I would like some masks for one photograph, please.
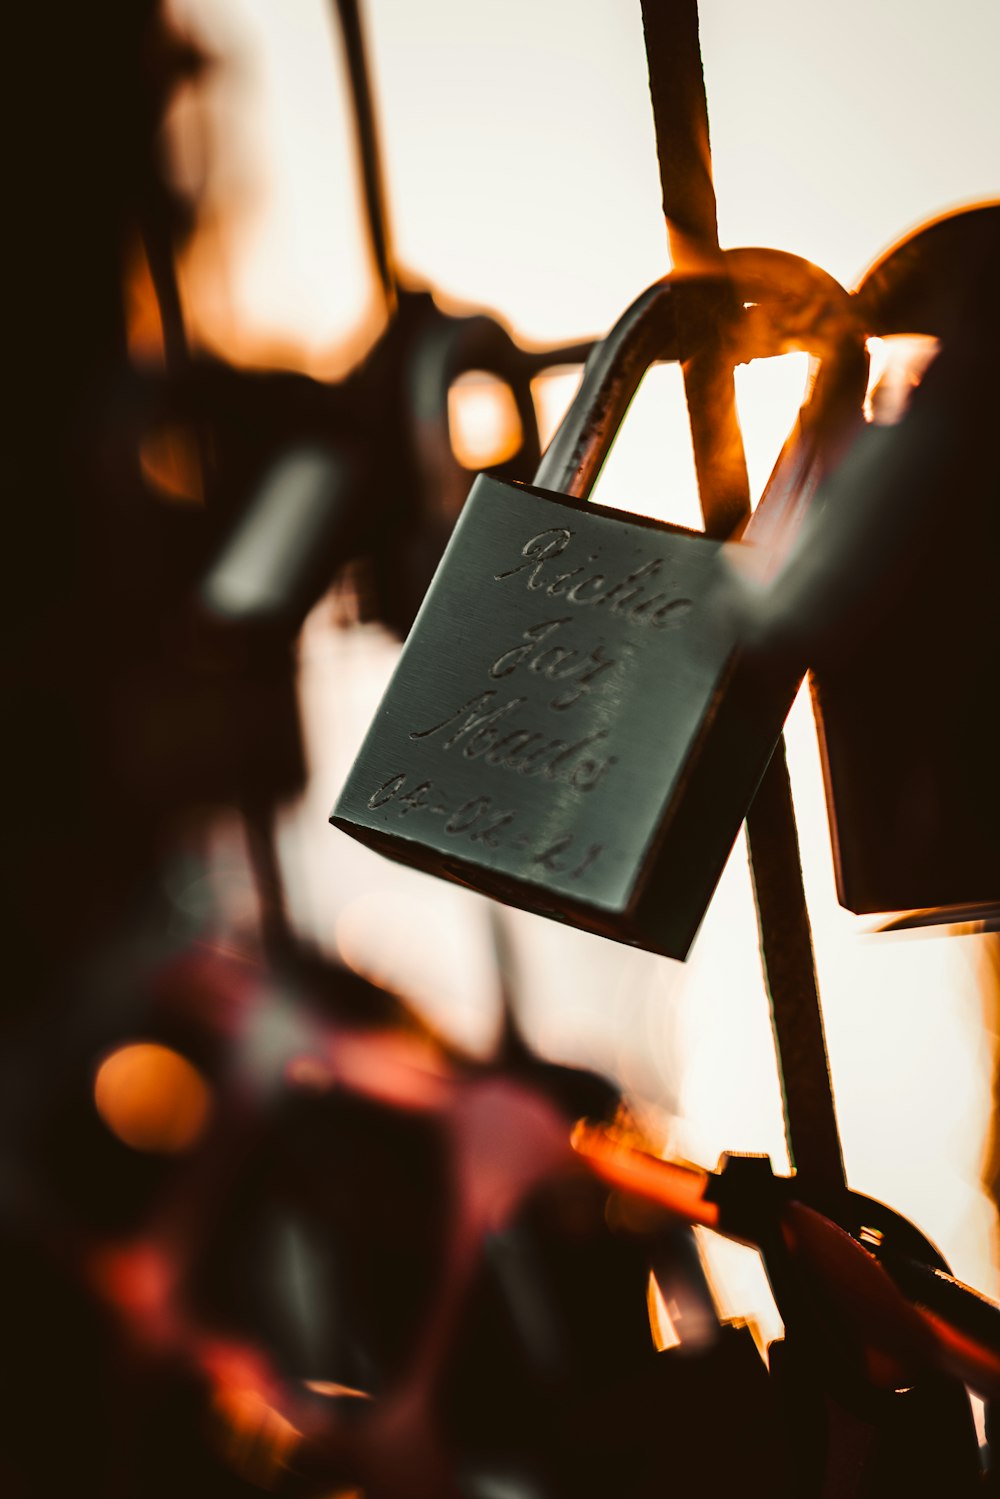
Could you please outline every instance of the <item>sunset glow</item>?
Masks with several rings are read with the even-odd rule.
[[[451,304],[491,308],[530,345],[600,335],[641,289],[668,270],[638,6],[522,0],[488,12],[450,0],[415,7],[400,0],[373,0],[367,8],[393,223],[406,279],[431,286]],[[792,0],[751,7],[731,1],[702,6],[702,34],[722,244],[771,244],[809,257],[851,287],[876,255],[923,218],[997,193],[998,133],[994,101],[1000,13],[966,0],[943,11],[848,0],[833,26]],[[385,321],[363,241],[338,45],[322,0],[171,0],[177,21],[208,41],[222,58],[183,128],[203,131],[212,165],[204,224],[183,265],[189,323],[198,342],[242,363],[289,365],[316,375],[339,376],[365,354]],[[850,1183],[913,1217],[969,1282],[995,1292],[995,1212],[981,1184],[995,1040],[983,1029],[982,938],[927,933],[882,938],[837,905],[818,751],[806,688],[788,719],[788,746],[834,1086]],[[634,953],[517,912],[503,915],[517,945],[521,1019],[529,1039],[548,1056],[609,1070],[662,1127],[667,1150],[712,1167],[722,1149],[766,1150],[779,1170],[787,1166],[778,1083],[743,839],[739,840],[687,965]],[[484,903],[387,863],[327,828],[326,816],[395,659],[395,646],[375,626],[338,636],[319,610],[302,636],[300,681],[312,781],[282,827],[287,876],[300,929],[359,970],[417,998],[431,1018],[473,1049],[488,1050],[498,1018]],[[701,523],[679,369],[663,365],[646,377],[594,498],[691,526]],[[738,370],[738,391],[753,492],[759,494],[805,389],[807,358],[794,354]],[[454,392],[452,422],[459,459],[472,467],[511,438],[493,395],[474,385]],[[768,1294],[752,1250],[714,1248],[707,1232],[701,1241],[736,1315],[756,1314]],[[580,375],[567,369],[534,384],[544,436],[550,434]],[[890,369],[889,349],[875,347],[878,377]]]

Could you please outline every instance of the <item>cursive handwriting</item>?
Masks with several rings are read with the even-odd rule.
[[[569,528],[551,528],[529,539],[521,550],[522,562],[493,576],[497,582],[522,575],[527,589],[542,591],[549,597],[559,597],[579,607],[608,607],[610,613],[659,629],[675,625],[692,607],[692,599],[670,596],[663,592],[651,593],[647,590],[663,569],[662,558],[649,559],[617,582],[610,582],[604,573],[590,571],[589,564],[597,560],[597,554],[590,554],[584,563],[562,573],[548,565],[565,552],[575,534]]]
[[[549,706],[558,711],[572,707],[588,694],[599,677],[618,664],[616,659],[608,657],[599,644],[589,654],[564,644],[549,644],[551,637],[564,626],[572,622],[568,616],[532,625],[524,631],[519,644],[502,653],[489,668],[490,677],[496,679],[508,676],[521,666],[553,682],[569,681],[569,685],[550,700]]]
[[[550,780],[562,779],[579,791],[591,791],[617,761],[617,757],[585,753],[608,737],[608,730],[602,729],[569,743],[560,739],[548,739],[544,733],[509,726],[507,720],[528,700],[521,695],[494,707],[498,692],[489,689],[469,699],[433,726],[409,732],[410,739],[430,739],[457,724],[453,731],[439,741],[439,747],[445,752],[460,744],[462,756],[469,759],[483,757],[484,763],[527,776],[541,775]]]

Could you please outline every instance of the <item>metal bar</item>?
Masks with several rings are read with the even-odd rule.
[[[846,1183],[829,1068],[808,912],[803,883],[791,790],[783,737],[776,748],[747,815],[748,843],[764,975],[769,997],[782,1089],[789,1153],[793,1167],[822,1196],[839,1193]]]
[[[388,213],[380,148],[358,0],[336,0],[336,4],[352,96],[369,236],[380,284],[390,316],[395,312],[398,299],[398,278]]]
[[[641,0],[663,204],[671,260],[676,270],[701,273],[721,270],[715,195],[712,181],[707,105],[700,51],[696,0]],[[684,363],[684,377],[696,470],[707,534],[727,537],[750,511],[749,488],[731,366],[702,338],[697,341],[705,350]],[[712,294],[719,315],[724,315],[734,296],[723,284]]]
[[[708,259],[710,268],[717,261],[718,241],[716,201],[712,178],[707,105],[701,58],[696,0],[642,0],[642,14],[664,210],[672,260],[678,268],[706,269],[697,262]]]
[[[784,743],[780,740],[747,817],[748,842],[762,958],[783,1092],[786,1135],[792,1167],[822,1196],[843,1190],[846,1184],[831,1083]],[[702,270],[719,266],[716,202],[712,183],[707,104],[699,43],[697,0],[641,0],[658,158],[669,247],[676,269]],[[731,366],[708,344],[705,354],[685,364],[685,385],[696,468],[707,532],[724,536],[750,514],[749,489]]]
[[[287,969],[293,965],[298,949],[297,939],[288,911],[285,884],[276,842],[276,809],[269,801],[259,802],[247,800],[242,807],[244,827],[251,871],[259,905],[259,930],[262,949],[269,963],[279,970]]]
[[[156,201],[157,193],[149,191],[140,214],[140,235],[159,312],[163,340],[164,360],[167,370],[176,377],[187,370],[190,360],[190,352],[168,221],[163,203]]]

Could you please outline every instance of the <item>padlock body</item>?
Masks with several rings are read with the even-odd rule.
[[[695,532],[531,488],[478,478],[331,821],[360,840],[398,859],[478,888],[504,901],[676,957],[685,957],[782,725],[796,684],[764,677],[739,657],[732,625],[712,604],[721,544]]]
[[[856,913],[905,913],[903,925],[997,918],[1000,913],[1000,759],[996,716],[1000,681],[1000,450],[996,440],[1000,298],[995,270],[1000,247],[1000,206],[992,204],[943,218],[899,245],[868,274],[857,295],[872,329],[884,337],[920,332],[939,341],[928,368],[916,363],[895,384],[909,393],[892,432],[883,432],[882,463],[853,470],[862,476],[858,505],[874,516],[875,559],[858,550],[856,576],[841,579],[838,622],[815,661],[814,693],[823,758],[839,898]],[[891,553],[880,556],[890,526]]]
[[[969,485],[966,509],[975,518],[975,546],[953,534],[934,535],[904,569],[896,586],[884,589],[880,609],[814,678],[813,689],[823,760],[839,899],[849,910],[866,914],[920,910],[943,921],[1000,910],[1000,755],[997,745],[996,708],[1000,669],[1000,594],[994,581],[1000,536],[996,492],[977,492]]]

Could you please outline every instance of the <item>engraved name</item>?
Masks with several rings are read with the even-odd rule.
[[[430,739],[439,735],[438,746],[444,752],[461,745],[460,753],[467,759],[483,758],[484,763],[526,776],[541,776],[548,780],[564,780],[579,791],[591,791],[617,761],[617,757],[592,752],[609,736],[606,729],[598,730],[573,742],[548,738],[545,734],[511,726],[510,717],[529,700],[523,696],[512,697],[495,706],[498,691],[489,689],[474,696],[434,725],[409,732],[412,740]]]
[[[489,668],[489,677],[496,679],[505,678],[521,668],[539,675],[549,682],[565,684],[549,702],[548,706],[557,711],[566,710],[581,701],[604,675],[619,664],[618,658],[609,657],[600,644],[588,652],[568,645],[563,641],[553,643],[553,637],[573,621],[570,616],[540,622],[525,629],[518,644],[501,653]],[[632,649],[626,645],[623,655]]]
[[[610,613],[656,629],[668,628],[676,624],[692,608],[692,599],[650,591],[664,566],[661,558],[651,558],[618,581],[611,580],[604,573],[591,571],[589,564],[597,560],[595,554],[589,555],[583,564],[561,572],[559,560],[575,534],[568,528],[551,528],[530,538],[521,549],[522,562],[494,576],[494,581],[500,582],[520,576],[528,589],[542,592],[549,597],[558,597],[578,607],[607,607]]]

